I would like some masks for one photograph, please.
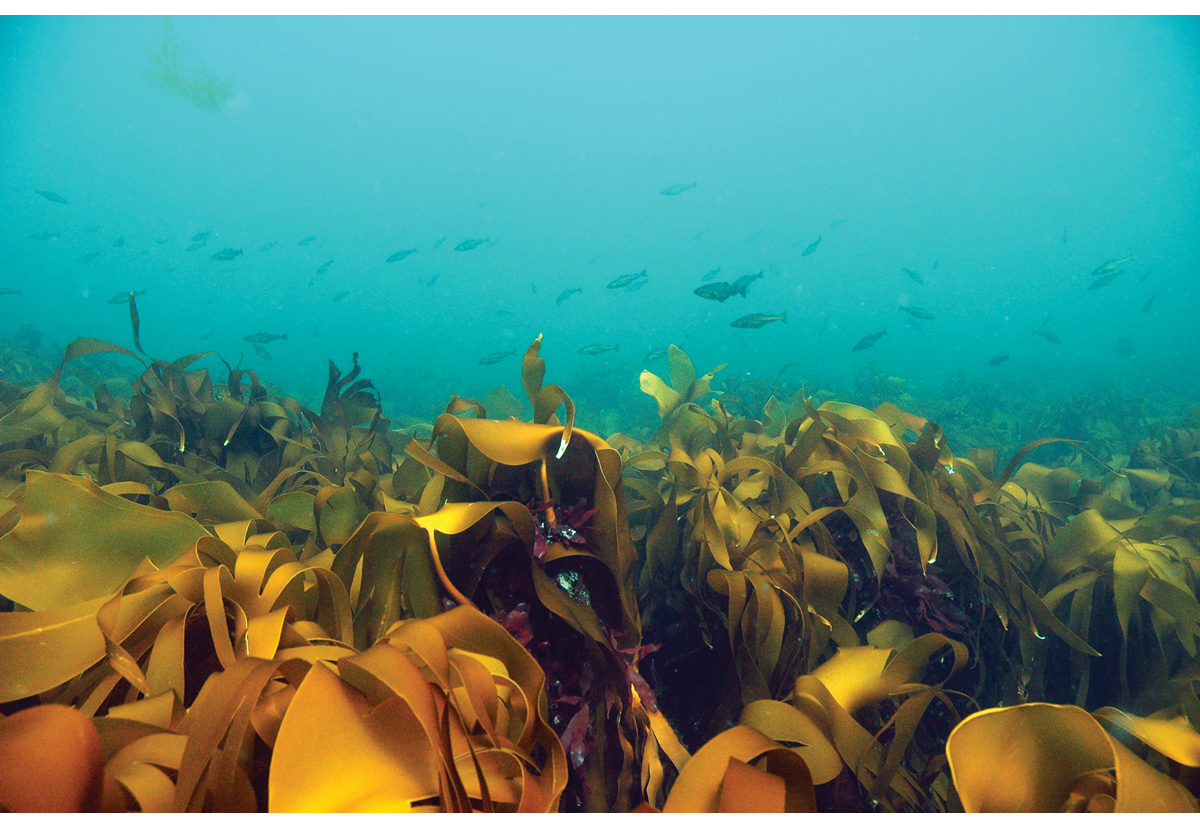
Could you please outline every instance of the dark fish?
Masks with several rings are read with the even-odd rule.
[[[483,365],[490,365],[495,364],[510,356],[516,355],[516,350],[515,348],[507,352],[495,352],[481,359],[478,364]]]
[[[411,248],[413,249],[399,251],[393,254],[386,259],[386,262],[391,263],[402,261],[404,258],[417,252],[417,248]]]
[[[581,286],[573,289],[568,289],[559,294],[555,301],[557,305],[561,305],[565,301],[573,295],[582,291]]]
[[[603,257],[603,254],[598,254],[590,259],[587,263],[589,265],[595,264],[597,262]]]
[[[584,355],[598,355],[610,351],[618,350],[620,344],[609,345],[596,343],[589,345],[579,349],[577,353]]]
[[[440,277],[440,273],[437,273],[426,282],[424,286],[428,288],[434,285]]]
[[[767,324],[777,321],[781,321],[787,324],[787,312],[785,311],[778,315],[772,315],[757,313],[745,316],[738,319],[731,323],[731,327],[748,329],[751,328],[756,329],[761,328]]]
[[[276,340],[287,340],[287,334],[279,335],[266,332],[261,332],[244,337],[244,341],[257,344],[262,344],[269,343]]]
[[[902,272],[906,273],[913,281],[919,284],[925,284],[920,273],[905,267],[906,268],[901,268]]]
[[[745,296],[745,290],[752,282],[763,277],[764,271],[760,270],[758,273],[752,274],[747,274],[740,277],[733,283],[733,287],[740,288],[741,295]]]
[[[987,363],[991,366],[997,366],[1010,359],[1009,355],[999,355],[990,359]]]
[[[900,305],[898,309],[902,310],[916,318],[921,319],[931,320],[936,318],[934,314],[920,307],[904,305]]]
[[[701,282],[704,283],[711,281],[720,273],[722,267],[718,267],[713,269],[708,272],[702,277]]]
[[[432,249],[438,249],[445,241],[447,237],[441,237],[432,245]]]
[[[874,346],[882,336],[886,335],[886,328],[880,332],[864,336],[852,349],[852,351],[860,351]]]
[[[490,237],[482,239],[469,239],[465,240],[455,247],[454,250],[459,252],[472,250],[490,241]]]
[[[635,281],[642,278],[648,278],[647,272],[644,268],[640,273],[628,274],[620,276],[615,279],[607,285],[607,288],[614,289],[626,288]]]
[[[1060,338],[1052,332],[1033,329],[1032,332],[1037,335],[1042,337],[1053,344],[1063,344]]]
[[[141,290],[133,291],[124,291],[117,294],[108,300],[108,304],[114,304],[114,305],[126,303],[131,295],[135,297],[147,294],[145,289]]]
[[[1154,302],[1156,298],[1156,294],[1154,294],[1146,301],[1142,307],[1141,312],[1146,313],[1150,311]]]
[[[13,288],[0,287],[0,295],[18,295],[23,293],[23,289],[11,289]]]
[[[80,256],[78,260],[79,262],[87,264],[94,260],[94,259],[100,255],[100,251],[91,251]]]
[[[120,247],[124,246],[125,242],[125,237],[121,236],[116,239],[113,243],[112,247]]]
[[[1127,358],[1133,356],[1136,351],[1136,346],[1133,340],[1127,337],[1123,337],[1116,342],[1116,350],[1119,355]]]
[[[823,237],[819,236],[818,240],[814,242],[807,246],[801,254],[801,258],[807,256],[814,253]]]
[[[57,234],[49,231],[42,231],[36,233],[30,234],[29,237],[31,240],[42,241],[46,241],[58,238]]]
[[[258,252],[266,252],[270,250],[277,245],[277,241],[273,241],[262,246],[258,250]]]
[[[331,259],[326,262],[320,266],[316,272],[316,275],[320,275],[326,272],[335,260]]]
[[[1132,260],[1133,256],[1110,260],[1105,263],[1092,272],[1091,275],[1097,276],[1106,273],[1108,273],[1115,270],[1125,263]]]
[[[230,261],[240,255],[245,255],[241,249],[226,248],[214,254],[210,258],[210,260],[221,261]]]
[[[1147,279],[1149,275],[1151,275],[1152,271],[1146,271],[1140,275],[1137,280],[1140,283],[1144,283]]]
[[[732,296],[740,294],[745,298],[745,286],[740,286],[732,285],[726,282],[711,282],[700,286],[693,291],[694,294],[702,298],[716,301],[723,302]]]
[[[537,295],[538,291],[536,283],[531,283],[531,293]]]
[[[839,225],[848,221],[849,220],[845,218],[839,217],[833,220],[830,225],[828,229],[832,229]]]
[[[332,302],[338,302],[350,295],[350,291],[341,291],[333,295],[330,300]]]
[[[259,344],[254,344],[253,346],[256,353],[259,357],[270,360],[272,358],[263,345]]]
[[[298,242],[298,246],[306,246],[317,238],[313,236],[306,236],[305,238]]]
[[[663,347],[651,351],[644,359],[645,363],[653,362],[668,356],[669,352],[669,347]]]
[[[201,341],[206,341],[212,337],[215,333],[215,331],[209,331],[204,334],[200,337]]]
[[[677,195],[697,186],[695,182],[689,185],[673,185],[661,191],[659,194],[671,196]]]
[[[65,199],[56,193],[48,191],[35,190],[35,193],[52,202],[64,204],[68,203]]]
[[[212,236],[212,230],[208,231],[200,232],[191,237],[190,242],[205,242]]]
[[[1092,290],[1102,288],[1108,285],[1125,271],[1117,270],[1105,273],[1095,280],[1087,289]]]
[[[185,252],[193,252],[206,244],[203,240],[199,242],[194,242],[190,244],[185,248]]]

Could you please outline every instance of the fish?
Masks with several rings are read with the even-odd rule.
[[[472,250],[486,243],[490,242],[490,237],[482,239],[469,239],[465,240],[456,246],[454,250],[459,252]]]
[[[257,355],[262,358],[270,360],[271,359],[270,355],[264,347],[260,344],[254,344],[253,347]]]
[[[733,283],[733,287],[740,288],[742,296],[745,296],[745,290],[752,282],[763,277],[764,271],[760,270],[758,273],[752,274],[747,274],[740,277]]]
[[[206,341],[210,339],[215,333],[215,331],[208,331],[200,337],[200,341]]]
[[[669,354],[669,347],[663,347],[652,350],[644,359],[644,363],[648,363],[667,357]]]
[[[58,238],[58,234],[48,231],[43,231],[31,234],[30,233],[29,238],[36,241],[46,241]]]
[[[146,293],[146,289],[131,291],[124,291],[117,294],[113,297],[109,299],[107,303],[116,305],[127,303],[131,295],[135,297],[147,294]]]
[[[185,248],[185,252],[193,252],[206,244],[203,240],[199,242],[194,242],[190,244]]]
[[[440,276],[440,272],[431,277],[424,285],[427,288],[432,286],[436,283]]]
[[[838,217],[833,220],[829,225],[828,229],[832,229],[839,225],[848,221],[848,219],[842,217]]]
[[[561,304],[573,295],[581,292],[582,288],[578,286],[577,288],[564,290],[556,299],[556,304],[561,306]]]
[[[333,295],[330,300],[332,302],[338,302],[350,295],[350,291],[341,291]]]
[[[113,243],[112,247],[123,247],[125,243],[125,237],[121,236],[116,239]]]
[[[695,182],[689,185],[681,185],[679,184],[670,186],[660,192],[660,194],[670,196],[677,195],[697,186]]]
[[[1116,270],[1123,264],[1134,259],[1131,255],[1130,257],[1119,258],[1108,261],[1093,271],[1091,275],[1096,276]]]
[[[445,241],[447,237],[443,236],[433,243],[432,249],[438,249]]]
[[[333,263],[335,259],[331,259],[326,262],[320,266],[316,272],[316,275],[320,275],[326,272]]]
[[[87,264],[94,260],[94,259],[100,255],[100,251],[91,251],[80,256],[78,260],[81,263]]]
[[[880,338],[887,334],[886,329],[876,333],[866,335],[860,339],[858,343],[852,348],[852,351],[860,351],[874,346]]]
[[[210,260],[221,261],[230,261],[240,255],[244,255],[242,249],[226,248],[214,254],[210,258]]]
[[[1147,279],[1149,275],[1151,275],[1152,271],[1146,271],[1140,275],[1137,280],[1140,283],[1144,283]]]
[[[169,237],[160,237],[156,238],[154,243],[158,245],[163,245],[169,242]]]
[[[709,230],[705,228],[705,230],[700,231],[693,236],[693,241],[698,240],[704,236]]]
[[[1009,355],[999,355],[990,359],[987,363],[991,366],[997,366],[1010,359]]]
[[[537,295],[538,291],[536,283],[531,283],[531,293]]]
[[[610,351],[615,351],[619,349],[619,344],[609,345],[597,343],[579,348],[578,353],[584,355],[598,355]]]
[[[900,270],[905,273],[915,282],[919,284],[925,284],[920,273],[906,267]]]
[[[806,247],[804,251],[801,253],[801,257],[804,257],[814,253],[823,237],[819,236],[818,240],[817,240]]]
[[[306,246],[317,238],[314,236],[307,236],[299,241],[297,246]]]
[[[602,258],[603,258],[603,254],[598,254],[590,259],[587,263],[589,265],[595,264],[597,262]]]
[[[922,319],[931,320],[936,318],[934,314],[920,307],[905,305],[901,304],[898,308],[918,319]]]
[[[732,285],[726,282],[711,282],[700,286],[693,291],[694,294],[702,298],[722,302],[734,295],[741,295],[745,298],[745,286],[740,286]]]
[[[270,250],[277,245],[278,242],[273,241],[258,248],[258,252],[266,252]]]
[[[1136,351],[1136,346],[1133,340],[1127,337],[1123,337],[1116,342],[1116,352],[1123,357],[1132,357]]]
[[[209,230],[209,231],[200,232],[193,235],[190,240],[192,242],[206,242],[211,236],[213,231]]]
[[[1156,298],[1156,294],[1154,294],[1145,302],[1141,309],[1141,313],[1146,313],[1150,311],[1154,302]]]
[[[81,232],[86,233],[93,233],[98,231],[103,228],[103,225],[94,224],[84,228]]]
[[[709,271],[702,277],[701,282],[703,283],[711,281],[720,273],[722,267],[718,267]]]
[[[642,278],[648,278],[646,269],[643,269],[640,273],[626,274],[618,277],[608,284],[606,288],[615,289],[626,288],[635,281]]]
[[[35,190],[35,193],[52,202],[56,203],[67,204],[67,200],[52,191],[47,191]]]
[[[787,312],[785,311],[778,315],[772,315],[757,313],[742,317],[730,323],[732,327],[746,329],[751,328],[756,329],[761,328],[772,322],[779,321],[787,323]]]
[[[1042,337],[1053,344],[1062,344],[1061,340],[1058,336],[1051,332],[1036,329],[1032,329],[1032,332],[1037,335]]]
[[[411,248],[413,249],[397,251],[386,259],[386,262],[391,263],[402,261],[404,258],[417,252],[417,248]]]
[[[23,289],[15,289],[4,287],[0,287],[0,295],[19,295],[23,293]]]
[[[1122,270],[1118,270],[1106,273],[1095,280],[1087,289],[1092,290],[1102,288],[1108,285],[1125,272]]]
[[[1067,227],[1064,226],[1062,236],[1062,243],[1067,245],[1068,241],[1068,232]]]
[[[517,353],[515,348],[506,352],[494,352],[481,359],[478,364],[483,365],[489,365],[496,364],[509,356],[513,356]]]
[[[244,337],[244,341],[257,344],[265,344],[274,341],[287,339],[287,334],[278,335],[266,332],[260,332]]]

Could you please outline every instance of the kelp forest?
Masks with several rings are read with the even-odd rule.
[[[6,371],[0,385],[0,805],[11,811],[823,812],[1196,811],[1200,769],[1200,416],[1194,413],[1141,439],[1118,464],[1086,439],[1042,432],[1014,450],[963,445],[952,428],[884,399],[872,408],[844,401],[770,397],[755,410],[727,405],[716,366],[701,375],[683,350],[671,346],[665,370],[629,378],[657,405],[657,420],[642,432],[599,435],[578,427],[570,389],[546,383],[540,335],[522,355],[518,391],[476,400],[455,396],[430,420],[394,427],[358,355],[332,363],[318,411],[285,394],[251,369],[198,369],[199,353],[166,362],[98,339],[75,339],[42,382]],[[95,364],[141,362],[133,382],[111,381]]]

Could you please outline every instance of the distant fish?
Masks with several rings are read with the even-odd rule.
[[[165,237],[160,237],[155,239],[155,244],[159,245],[163,245],[169,243],[169,238]]]
[[[1145,302],[1141,309],[1141,313],[1146,313],[1150,311],[1156,298],[1156,294],[1154,294]]]
[[[469,239],[465,240],[456,246],[454,250],[459,252],[472,250],[486,243],[490,242],[490,236],[483,239]]]
[[[314,236],[307,236],[298,242],[298,246],[307,246],[317,238]]]
[[[906,267],[905,268],[901,268],[902,272],[906,273],[913,281],[919,284],[925,284],[920,273]]]
[[[916,306],[902,305],[899,305],[899,309],[918,319],[922,319],[931,320],[936,318],[934,314],[922,308]]]
[[[848,221],[848,219],[841,217],[837,217],[829,225],[828,229],[832,229]]]
[[[617,289],[626,288],[636,280],[644,278],[648,279],[646,268],[642,272],[631,274],[626,274],[618,277],[608,284],[606,288],[613,289]]]
[[[1144,283],[1152,272],[1148,270],[1143,273],[1138,277],[1137,281],[1140,283]]]
[[[557,305],[561,306],[561,304],[573,295],[577,293],[581,293],[582,287],[578,287],[573,289],[568,289],[559,294],[555,301]]]
[[[1061,345],[1062,343],[1061,339],[1052,332],[1035,329],[1033,329],[1032,332],[1052,343]]]
[[[536,294],[538,293],[538,289],[536,283],[531,283],[531,292],[532,294]]]
[[[23,289],[15,289],[4,287],[0,287],[0,295],[19,295],[23,294]]]
[[[31,234],[30,233],[29,238],[36,241],[47,241],[53,239],[57,239],[58,235],[55,233],[47,231],[43,231]]]
[[[86,233],[93,233],[98,231],[103,228],[103,225],[96,224],[92,224],[84,228],[81,232]]]
[[[590,259],[587,263],[589,265],[595,264],[597,262],[602,258],[603,258],[603,254],[598,254]]]
[[[1062,236],[1062,243],[1067,245],[1068,241],[1068,230],[1066,226],[1064,226]]]
[[[988,361],[988,365],[993,366],[997,366],[1010,359],[1009,355],[999,355],[992,358]]]
[[[720,273],[722,267],[718,267],[709,271],[702,277],[701,282],[703,283],[711,281]]]
[[[432,249],[438,249],[445,241],[447,237],[443,236],[433,243]]]
[[[478,364],[483,365],[490,365],[498,363],[509,356],[513,356],[517,353],[515,348],[506,352],[495,352],[488,355],[481,359]]]
[[[266,252],[270,250],[277,245],[278,242],[273,241],[258,248],[258,252]]]
[[[1105,287],[1115,280],[1118,276],[1123,275],[1124,271],[1120,270],[1116,270],[1105,273],[1095,280],[1087,289],[1093,290]]]
[[[278,335],[266,332],[260,332],[244,337],[244,341],[257,344],[264,344],[279,340],[287,340],[287,334]]]
[[[619,344],[610,345],[597,343],[578,349],[578,353],[584,355],[598,355],[610,351],[615,351],[619,349]]]
[[[887,333],[885,329],[879,332],[867,335],[861,338],[857,344],[853,346],[852,351],[860,351],[874,346],[878,341],[882,337]]]
[[[212,230],[200,232],[193,235],[190,240],[192,242],[206,242],[212,235]]]
[[[316,275],[321,275],[325,273],[333,263],[335,259],[331,259],[326,262],[320,266],[316,272]]]
[[[436,283],[440,276],[440,272],[431,277],[430,277],[424,285],[426,288],[431,287]]]
[[[745,286],[740,286],[732,285],[726,282],[711,282],[700,286],[693,291],[694,294],[702,298],[719,302],[723,302],[734,295],[741,295],[745,298]]]
[[[193,252],[204,246],[205,246],[206,242],[202,241],[194,242],[190,244],[185,248],[185,252]]]
[[[237,257],[237,256],[244,255],[242,249],[226,248],[214,254],[210,258],[210,260],[219,261],[230,261]]]
[[[118,305],[127,303],[131,295],[135,297],[147,294],[146,293],[146,289],[131,291],[124,291],[117,294],[108,300],[108,304]]]
[[[739,288],[742,295],[746,297],[746,288],[754,281],[763,277],[764,271],[760,270],[759,272],[752,274],[747,274],[740,277],[733,283],[733,287]]]
[[[669,355],[669,347],[663,347],[652,350],[644,359],[644,363],[648,363],[653,362],[666,357]]]
[[[200,337],[200,341],[206,341],[210,339],[215,333],[215,331],[208,331]]]
[[[391,263],[402,261],[404,259],[408,256],[416,253],[418,248],[411,248],[413,249],[397,251],[386,259],[386,262]]]
[[[1134,342],[1131,338],[1123,337],[1116,342],[1116,350],[1119,355],[1126,358],[1132,357],[1137,350]]]
[[[678,195],[688,190],[697,186],[695,182],[689,185],[673,185],[661,191],[660,194],[670,196]]]
[[[52,202],[64,204],[68,203],[63,197],[51,191],[47,191],[35,190],[35,193]]]
[[[259,357],[270,360],[272,358],[263,345],[259,344],[254,344],[253,346],[254,350]]]
[[[1110,260],[1105,263],[1092,272],[1091,275],[1096,276],[1111,272],[1115,270],[1125,263],[1132,260],[1133,256]]]
[[[699,240],[702,237],[709,232],[709,229],[705,229],[696,233],[693,237],[693,241]]]
[[[742,317],[730,323],[732,327],[746,329],[756,329],[761,328],[772,322],[780,321],[787,324],[787,311],[777,315],[773,315],[758,313],[753,314]]]
[[[349,291],[342,291],[336,293],[331,297],[330,302],[339,302],[351,294]]]
[[[125,242],[125,237],[121,236],[116,239],[111,246],[119,248],[124,246]]]
[[[79,257],[78,261],[85,264],[89,263],[100,255],[100,251],[91,251],[84,254]]]
[[[801,254],[801,258],[812,254],[817,248],[822,239],[823,238],[819,236],[818,240],[808,245]]]

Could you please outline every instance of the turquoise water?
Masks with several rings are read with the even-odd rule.
[[[974,382],[1050,400],[1104,384],[1138,395],[1200,401],[1200,26],[1195,18],[289,18],[8,18],[0,20],[0,286],[22,292],[0,296],[0,338],[33,324],[48,345],[90,335],[132,347],[128,306],[107,301],[122,291],[140,290],[141,345],[164,360],[206,350],[256,371],[290,393],[319,402],[330,358],[347,371],[353,351],[383,396],[386,413],[433,418],[452,393],[479,398],[502,382],[520,396],[519,355],[542,332],[548,382],[561,383],[584,409],[654,424],[653,404],[637,388],[649,352],[674,342],[703,370],[725,362],[724,382],[779,381],[850,399],[869,377],[899,377],[918,401],[944,395],[945,382]],[[149,78],[172,53],[179,78],[215,80],[214,106]],[[763,271],[742,295],[717,303],[692,293],[715,268],[717,282]],[[729,323],[750,313],[783,314],[788,320],[740,330]],[[259,332],[288,334],[260,355],[243,337]],[[1129,257],[1109,284],[1090,289],[1104,263]],[[633,291],[605,287],[619,276],[644,271]],[[593,343],[620,347],[593,357],[578,352]],[[226,369],[214,355],[200,362],[221,379]],[[480,366],[487,355],[514,349],[518,356]],[[851,350],[865,335],[885,331],[873,347]],[[226,247],[243,252],[229,262],[211,258]],[[900,305],[931,312],[933,320],[917,320]]]

